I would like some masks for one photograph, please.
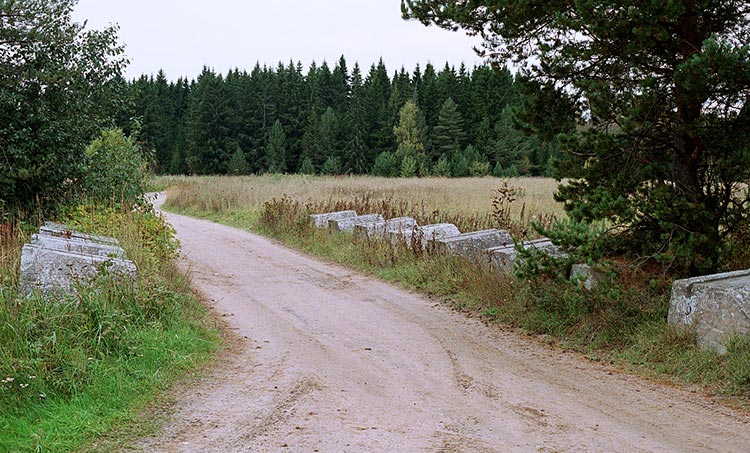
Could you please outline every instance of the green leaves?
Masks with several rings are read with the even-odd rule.
[[[750,4],[728,0],[645,2],[591,0],[535,2],[512,0],[453,2],[434,0],[406,0],[402,2],[403,15],[446,28],[462,27],[483,37],[485,50],[501,65],[512,59],[523,74],[521,87],[535,86],[517,115],[520,125],[533,132],[557,135],[565,154],[560,162],[561,175],[577,178],[561,187],[557,197],[576,221],[603,221],[617,228],[610,253],[626,253],[669,263],[678,274],[708,273],[722,266],[721,250],[732,240],[733,231],[750,218],[748,193],[735,189],[748,181],[750,138],[749,108],[750,78],[747,37],[750,32]],[[579,116],[577,127],[555,127],[555,113],[573,109]]]
[[[108,122],[115,99],[116,85],[126,61],[114,27],[99,31],[84,30],[82,26],[72,22],[70,16],[75,0],[48,1],[19,0],[0,3],[0,156],[0,181],[4,182],[0,191],[0,199],[7,209],[24,211],[33,207],[49,208],[57,202],[77,192],[77,182],[85,169],[84,148]]]

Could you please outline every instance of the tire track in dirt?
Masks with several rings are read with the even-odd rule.
[[[138,443],[143,452],[364,451],[589,452],[610,451],[637,452],[744,451],[750,443],[749,417],[687,391],[645,382],[571,354],[565,354],[509,332],[490,327],[394,286],[309,258],[256,235],[204,221],[168,214],[181,242],[185,266],[190,266],[194,283],[241,341],[201,385],[177,391],[179,401],[161,434]]]

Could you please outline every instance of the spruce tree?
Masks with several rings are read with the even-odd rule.
[[[377,65],[372,65],[364,86],[365,97],[368,108],[368,128],[370,132],[367,143],[374,153],[391,150],[393,146],[393,125],[389,122],[390,118],[388,110],[388,100],[390,99],[391,83],[385,65],[381,59]]]
[[[466,136],[462,118],[454,101],[449,97],[443,104],[439,116],[437,124],[433,130],[432,139],[432,150],[431,157],[434,162],[440,155],[452,156],[458,154],[462,151]]]
[[[359,65],[356,62],[351,74],[350,93],[350,97],[348,103],[348,109],[345,120],[346,124],[347,137],[342,164],[346,168],[357,174],[366,173],[375,159],[367,145],[368,130],[367,115],[367,108],[361,72]]]
[[[202,72],[190,94],[187,130],[188,140],[186,163],[189,172],[197,174],[221,174],[226,172],[226,167],[230,154],[226,148],[228,116],[229,112],[226,107],[227,98],[223,94],[223,78],[208,67],[204,67]]]
[[[339,137],[339,124],[337,116],[332,108],[329,106],[321,117],[317,134],[317,150],[319,154],[318,161],[326,161],[332,157],[336,157],[338,161],[338,165],[341,166],[341,161],[340,157],[341,151]]]
[[[249,171],[249,167],[244,153],[241,148],[237,146],[229,161],[227,165],[227,173],[231,175],[246,175]]]
[[[286,170],[286,139],[283,128],[280,121],[278,119],[271,128],[268,136],[268,140],[266,148],[266,155],[267,171],[273,174],[284,173]]]

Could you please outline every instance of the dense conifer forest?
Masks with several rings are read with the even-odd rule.
[[[196,80],[179,79],[171,82],[163,71],[125,83],[126,101],[118,114],[120,126],[136,132],[148,149],[152,150],[155,172],[159,174],[244,174],[257,173],[370,174],[385,176],[461,176],[494,174],[500,176],[549,174],[551,161],[557,155],[554,141],[524,130],[517,114],[523,103],[520,84],[509,71],[484,65],[470,69],[462,65],[457,69],[446,64],[439,70],[429,63],[410,72],[402,68],[391,75],[381,60],[365,71],[356,64],[350,69],[343,55],[332,68],[325,62],[304,68],[301,63],[281,63],[274,67],[256,65],[251,71],[235,69],[223,76],[206,66]]]

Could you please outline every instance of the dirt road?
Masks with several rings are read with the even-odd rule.
[[[583,359],[546,348],[517,335],[489,327],[411,293],[335,266],[324,264],[250,233],[169,213],[167,217],[175,227],[195,284],[243,341],[232,356],[198,387],[185,391],[163,433],[140,444],[144,451],[225,452],[299,451],[304,452],[436,451],[501,452],[667,452],[750,451],[750,426],[748,417],[716,405],[696,394],[644,382]]]

